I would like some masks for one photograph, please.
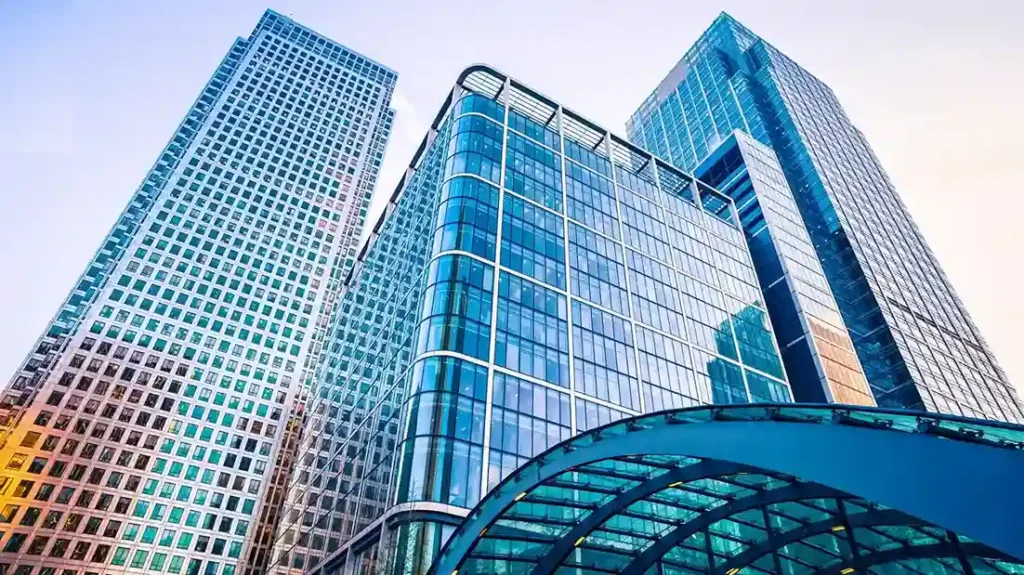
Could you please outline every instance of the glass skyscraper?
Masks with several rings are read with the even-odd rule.
[[[704,182],[714,186],[733,199],[737,207],[738,218],[751,250],[754,267],[766,298],[766,307],[774,325],[795,399],[804,402],[821,402],[866,405],[875,405],[851,341],[814,251],[810,238],[774,152],[743,133],[736,131],[721,144],[698,166],[696,174]]]
[[[826,339],[837,341],[837,353],[845,348],[847,331],[858,357],[845,367],[859,363],[877,405],[1024,422],[1020,401],[964,307],[866,141],[846,115],[833,92],[824,83],[728,15],[723,13],[688,51],[626,124],[630,139],[684,169],[695,170],[703,178],[709,157],[738,130],[753,147],[761,145],[776,157],[806,228],[828,285],[818,291],[830,292],[842,318],[831,319]],[[784,293],[774,294],[765,287],[769,310],[790,305]]]
[[[423,573],[447,536],[486,492],[530,458],[574,434],[638,413],[705,404],[791,401],[791,392],[737,208],[729,197],[518,82],[481,65],[462,73],[347,280],[307,407],[306,425],[274,552],[271,572]]]
[[[250,559],[251,571],[260,572],[292,459],[284,445],[294,446],[304,395],[319,354],[338,285],[352,265],[393,117],[389,104],[396,73],[269,10],[248,38],[235,41],[39,341],[22,364],[1,399],[3,436],[0,458],[0,572],[21,575],[83,575],[114,572],[233,575]]]
[[[628,141],[491,67],[473,65],[460,75],[361,251],[359,240],[392,123],[396,73],[270,10],[249,37],[235,42],[49,326],[0,397],[0,575],[96,575],[113,572],[200,575],[425,573],[469,510],[530,460],[567,439],[632,416],[693,406],[806,401],[896,407],[1022,421],[1021,405],[871,151],[828,87],[727,15],[720,16],[628,122]],[[680,464],[656,453],[568,472],[513,500],[523,522],[491,539],[525,537],[546,519],[554,531],[574,521],[580,492],[612,497],[642,474]],[[796,418],[803,406],[758,407],[764,418]],[[711,419],[745,418],[746,407],[700,410]],[[549,495],[568,510],[560,519],[537,512]],[[863,426],[838,410],[828,421]],[[631,421],[617,424],[631,433],[646,429]],[[687,485],[706,504],[715,497]]]

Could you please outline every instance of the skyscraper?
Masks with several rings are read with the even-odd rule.
[[[423,573],[450,532],[486,492],[527,460],[571,435],[638,413],[712,403],[789,402],[791,393],[736,207],[730,198],[517,81],[482,65],[462,73],[349,275],[307,407],[307,421],[272,560],[272,572]]]
[[[233,575],[263,532],[269,533],[286,474],[275,471],[275,464],[291,465],[282,446],[297,420],[341,277],[350,270],[393,117],[389,104],[396,73],[270,10],[246,39],[238,38],[212,76],[2,398],[3,447],[0,451],[0,567],[17,575],[71,575],[121,571]]]
[[[723,13],[688,51],[626,124],[630,139],[684,169],[697,170],[734,131],[745,133],[774,152],[798,208],[843,321],[840,331],[848,331],[875,400],[880,405],[1024,422],[1020,401],[860,131],[854,127],[831,90],[824,83],[728,15]]]
[[[766,308],[772,320],[795,398],[799,401],[870,405],[875,403],[834,299],[815,254],[814,249],[774,152],[740,131],[736,131],[724,141],[697,168],[697,177],[731,197],[737,206],[738,218],[750,249],[755,270],[765,295]]]

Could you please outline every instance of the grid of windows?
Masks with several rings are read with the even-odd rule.
[[[633,250],[627,250],[630,284],[632,291],[633,310],[637,321],[677,336],[684,336],[684,327],[682,295],[679,289],[677,275],[670,267],[654,259]]]
[[[555,152],[537,144],[512,132],[508,137],[505,183],[507,188],[552,210],[561,211],[562,201],[560,163]]]
[[[766,293],[768,311],[779,318],[778,335],[785,351],[782,358],[788,365],[792,383],[798,396],[807,401],[875,405],[852,343],[814,251],[810,238],[773,152],[741,132],[737,132],[726,141],[698,169],[704,180],[724,186],[724,191],[744,206],[744,229],[757,257],[755,262],[762,281],[771,287]],[[734,278],[738,263],[734,255],[715,249],[715,260],[732,295],[756,304],[749,296],[744,297],[742,283]],[[743,313],[743,321],[734,322],[738,341],[749,348],[739,350],[754,363],[759,352],[749,345],[758,330],[755,309]],[[726,303],[737,305],[730,296]],[[762,369],[771,370],[769,365],[760,365]]]
[[[640,410],[636,374],[636,367],[631,324],[625,319],[578,302],[572,303],[574,346],[574,363],[576,387],[579,392],[631,410]]]
[[[498,298],[497,330],[494,358],[496,364],[562,387],[569,387],[568,364],[568,331],[566,301],[564,296],[538,285],[504,272],[499,281]]]
[[[440,218],[448,218],[447,198],[460,178],[445,178],[450,142],[459,135],[451,116],[436,128],[435,142],[413,166],[412,175],[399,194],[390,199],[396,205],[371,244],[363,248],[359,264],[348,274],[307,407],[304,429],[295,468],[288,483],[285,511],[275,537],[270,572],[300,572],[320,561],[382,515],[394,498],[400,422],[406,421],[410,404],[404,400],[418,391],[457,390],[460,395],[475,399],[475,388],[445,382],[461,373],[476,373],[460,351],[456,362],[436,362],[440,350],[429,351],[418,362],[414,353],[421,339],[423,317],[438,309],[443,320],[462,321],[463,332],[489,339],[490,329],[476,329],[483,321],[490,325],[492,305],[473,305],[483,310],[479,315],[457,316],[456,310],[469,310],[467,297],[479,292],[476,286],[493,285],[493,270],[475,257],[433,248]],[[486,99],[463,99],[456,106],[464,113],[496,113]],[[486,196],[489,189],[483,180],[471,175],[460,184]],[[467,350],[488,348],[464,339],[457,344]],[[443,348],[457,343],[442,335],[434,340]],[[474,227],[455,225],[461,234],[476,234]],[[463,217],[475,218],[476,211],[458,210]],[[457,449],[474,449],[471,443],[462,442]],[[496,218],[488,233],[497,233]],[[466,488],[467,505],[472,492]],[[463,245],[457,236],[452,244]],[[461,382],[477,381],[460,377]]]
[[[350,267],[392,118],[387,106],[396,75],[268,10],[249,38],[237,41],[200,96],[125,213],[132,226],[117,225],[90,266],[88,286],[80,284],[68,301],[77,311],[59,318],[41,341],[53,341],[45,366],[32,354],[4,398],[6,443],[0,454],[0,495],[11,502],[0,510],[4,538],[0,544],[0,572],[16,564],[18,574],[84,574],[114,570],[220,575],[240,574],[246,561],[260,571],[257,534],[272,528],[281,496],[272,485],[287,469],[289,454],[282,448],[316,360],[340,275]]]
[[[452,351],[479,359],[488,358],[490,324],[491,292],[493,272],[492,268],[473,259],[462,256],[443,256],[432,261],[427,271],[416,353],[423,353],[441,350]]]
[[[572,162],[566,162],[566,179],[569,217],[613,239],[619,239],[619,229],[615,195],[611,181]]]
[[[710,403],[710,396],[706,390],[697,386],[694,379],[689,347],[679,340],[638,325],[637,345],[640,368],[640,378],[645,384],[644,388],[647,411],[654,411]]]
[[[512,194],[506,194],[503,212],[502,229],[502,265],[558,288],[565,289],[565,255],[562,218]]]
[[[466,115],[459,119],[453,129],[453,137],[450,142],[446,171],[451,174],[470,174],[479,176],[497,185],[500,177],[502,127],[482,116]]]
[[[428,566],[451,527],[426,515],[467,508],[521,464],[571,434],[651,409],[749,398],[747,386],[764,396],[788,401],[788,388],[766,316],[732,317],[762,300],[731,202],[721,194],[498,74],[482,68],[464,75],[412,165],[412,170],[348,281],[310,405],[311,415],[274,563],[281,568],[341,570],[344,566],[412,573]],[[690,279],[670,250],[670,216],[703,242],[700,256],[723,313],[716,326],[732,348],[726,357],[712,341],[700,356],[687,333],[683,278]],[[742,344],[733,335],[733,322],[744,322]],[[723,290],[744,297],[728,307]],[[449,160],[465,153],[478,154],[479,160]]]
[[[441,193],[439,211],[432,249],[436,253],[447,251],[465,251],[489,259],[493,259],[495,250],[498,190],[480,179],[465,177],[457,177],[445,183]]]
[[[492,413],[490,421],[491,430],[488,478],[488,488],[492,487],[531,458],[570,436],[571,429],[569,395],[561,391],[503,373],[495,373],[494,377]]]
[[[865,139],[852,124],[831,89],[784,54],[723,13],[684,55],[677,73],[670,74],[626,123],[630,138],[684,168],[696,169],[738,130],[756,144],[743,152],[759,195],[760,207],[770,225],[773,245],[762,253],[788,260],[790,289],[809,319],[802,331],[815,340],[814,352],[836,400],[853,403],[871,403],[864,377],[877,404],[1012,421],[1024,421],[1021,403],[956,294]],[[787,183],[795,202],[792,211],[779,193]],[[769,146],[778,155],[759,153],[757,145]],[[800,224],[805,225],[810,240],[801,239]]]
[[[576,398],[577,426],[577,432],[579,433],[605,425],[629,416],[629,415],[621,411],[608,406],[581,398]]]
[[[671,256],[663,214],[660,206],[656,203],[623,187],[619,189],[624,236],[627,245],[663,262],[671,262]]]
[[[463,507],[471,507],[479,502],[483,436],[487,382],[487,368],[453,358],[432,358],[424,359],[420,380],[426,384],[409,397],[408,427],[403,448],[403,457],[412,463],[404,467],[399,477],[398,502],[419,501],[438,501]]]
[[[621,314],[628,314],[628,297],[625,287],[625,269],[619,244],[606,238],[595,232],[575,223],[570,223],[570,261],[571,291],[580,297]]]

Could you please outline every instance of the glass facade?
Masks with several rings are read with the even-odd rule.
[[[797,206],[875,401],[881,405],[1015,421],[1024,420],[1020,402],[862,134],[852,125],[832,91],[824,83],[729,16],[723,13],[676,65],[626,124],[630,139],[683,168],[695,170],[737,130],[773,150]],[[849,374],[856,362],[845,358],[846,341],[835,323],[817,315],[827,326],[811,326],[815,340],[833,341],[833,349],[826,353]],[[831,385],[843,380],[842,391],[858,398],[858,382],[844,377],[828,377]]]
[[[22,575],[85,575],[105,572],[222,575],[261,571],[284,487],[305,395],[340,282],[356,260],[356,247],[393,118],[389,105],[396,73],[269,10],[248,38],[235,41],[50,325],[3,393],[0,459],[0,572]]]
[[[644,412],[706,404],[791,401],[787,378],[736,207],[728,197],[500,73],[480,65],[463,72],[345,284],[308,406],[307,424],[275,549],[274,570],[300,572],[320,569],[332,573],[424,573],[455,526],[487,492],[529,459],[577,433]]]
[[[764,288],[767,310],[772,319],[795,397],[798,401],[869,405],[875,404],[851,341],[781,168],[773,151],[742,132],[736,130],[696,169],[697,176],[733,198],[752,254],[759,281]]]

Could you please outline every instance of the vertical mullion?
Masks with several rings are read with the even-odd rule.
[[[493,271],[491,320],[488,358],[489,362],[485,405],[484,432],[482,449],[481,498],[488,492],[488,482],[490,459],[490,444],[493,412],[494,372],[493,365],[495,361],[497,324],[498,320],[500,267],[504,204],[507,155],[508,129],[511,83],[510,78],[505,78],[501,93],[504,98],[504,115],[502,127],[501,158],[500,162],[498,208],[496,225],[495,256]]]
[[[627,294],[627,301],[632,331],[632,345],[635,364],[637,381],[636,388],[638,393],[639,409],[641,413],[646,413],[646,403],[640,375],[640,361],[637,342],[638,332],[636,321],[636,315],[633,303],[633,290],[630,279],[629,250],[626,240],[625,225],[622,215],[621,201],[618,186],[610,133],[606,132],[604,136],[604,144],[610,168],[612,186],[615,199],[620,241],[623,254],[624,278]]]
[[[577,426],[576,392],[575,377],[574,336],[573,332],[571,276],[569,224],[568,219],[568,202],[566,169],[567,163],[565,157],[563,118],[563,108],[559,106],[556,111],[560,160],[562,196],[562,215],[566,286],[568,349],[568,370],[570,397],[570,417],[571,433],[574,435],[579,432]]]

